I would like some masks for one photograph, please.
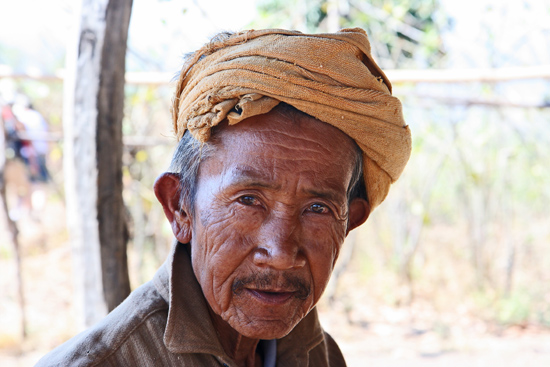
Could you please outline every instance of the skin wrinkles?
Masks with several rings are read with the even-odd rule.
[[[272,339],[284,337],[312,310],[327,285],[342,244],[349,230],[363,223],[368,216],[368,203],[359,197],[348,203],[347,191],[351,180],[356,151],[352,140],[337,129],[312,118],[303,118],[293,121],[275,112],[247,119],[234,126],[221,128],[213,134],[212,153],[200,164],[194,210],[183,206],[180,215],[171,215],[170,195],[157,194],[169,218],[182,218],[171,222],[178,241],[190,244],[193,270],[211,310],[211,316],[225,350],[231,357],[248,356],[243,360],[237,361],[237,365],[250,365],[255,359],[255,348],[259,339]]]
[[[316,160],[319,162],[326,162],[320,157],[326,157],[335,154],[331,150],[332,144],[320,144],[316,139],[312,139],[309,137],[302,137],[294,135],[286,131],[277,130],[275,125],[273,128],[266,128],[267,132],[271,134],[268,138],[263,134],[253,134],[254,140],[245,143],[262,147],[271,146],[275,148],[281,148],[278,153],[285,154],[293,154],[298,151],[303,154],[304,153],[311,152],[315,154],[315,157],[307,157],[306,159]],[[310,128],[313,137],[321,133],[321,129],[314,126]],[[294,159],[305,159],[300,155],[294,157]],[[265,149],[261,149],[258,153],[264,153]],[[334,128],[336,133],[340,132],[338,129]],[[288,143],[293,140],[292,144]]]
[[[281,190],[281,185],[276,185],[270,182],[274,179],[269,175],[255,171],[253,168],[245,166],[246,167],[236,167],[233,171],[235,172],[226,172],[223,176],[227,185],[232,185],[253,188],[259,187],[274,190]],[[328,180],[323,187],[312,189],[307,189],[306,192],[313,197],[325,199],[332,202],[342,202],[342,205],[338,209],[334,208],[340,220],[347,220],[347,203],[342,201],[342,196],[339,192],[338,185]],[[294,159],[294,163],[298,160]]]
[[[300,222],[296,217],[301,214],[296,208],[298,204],[292,203],[297,196],[305,196],[299,192],[303,181],[313,181],[313,175],[309,172],[316,171],[323,171],[330,165],[326,163],[324,148],[319,151],[319,147],[325,146],[314,139],[304,139],[300,136],[297,140],[301,144],[305,142],[311,145],[302,149],[300,161],[288,159],[294,156],[299,149],[296,142],[292,141],[292,149],[288,149],[289,145],[288,140],[296,134],[289,134],[284,131],[271,128],[266,132],[252,134],[253,138],[266,144],[257,144],[254,139],[251,143],[244,144],[240,136],[237,142],[233,135],[219,137],[221,145],[219,152],[228,158],[227,161],[238,161],[238,157],[233,157],[243,151],[252,152],[253,154],[248,154],[246,161],[257,162],[256,167],[268,167],[267,172],[273,172],[273,176],[268,178],[284,186],[282,195],[275,195],[278,200],[268,200],[263,206],[270,208],[264,220],[271,223],[275,221],[283,222],[273,224],[273,229],[267,232],[267,236],[274,236],[276,241],[284,241],[284,237],[289,238],[294,231],[293,223]],[[205,280],[212,285],[216,292],[211,296],[218,301],[214,311],[221,313],[222,318],[230,319],[234,314],[232,298],[225,289],[233,286],[236,279],[235,274],[227,274],[216,280],[215,275],[209,274]],[[321,251],[328,252],[329,273],[331,271],[340,247],[332,245],[342,241],[346,234],[340,223],[334,223],[334,221],[321,220],[319,224],[323,225],[329,224],[332,229],[327,243],[320,244],[316,241],[312,241],[309,249],[296,251],[295,257],[304,257],[313,252]],[[209,186],[219,184],[219,178],[222,177],[219,193],[224,196],[235,187],[240,188],[238,183],[233,183],[231,178],[236,176],[225,164],[221,172],[211,181],[203,180],[202,171],[199,177],[199,191],[196,195],[200,198],[202,187],[208,188],[211,193]],[[209,229],[208,233],[224,231],[219,227],[224,227],[230,218],[234,222],[241,223],[237,217],[244,212],[268,210],[261,208],[240,208],[235,213],[233,207],[243,205],[233,202],[226,210],[226,214],[231,211],[232,215],[220,215],[215,223],[203,222]],[[209,238],[212,245],[202,257],[216,259],[221,256],[211,254],[223,254],[222,245],[226,243],[237,243],[238,248],[247,243],[254,243],[255,241],[246,239],[246,235],[236,237],[228,234],[229,237]],[[277,180],[283,173],[294,172],[297,165],[302,168],[295,185],[284,184],[294,179]],[[351,169],[348,170],[346,179],[340,182],[340,207],[345,206],[346,197],[345,190],[351,176]],[[253,254],[260,263],[265,263],[263,254],[272,255],[272,249],[264,252],[260,251]],[[313,288],[314,298],[319,298],[329,276],[321,282],[319,289]],[[312,234],[317,237],[323,231],[314,225],[310,225]],[[286,228],[286,233],[280,236],[276,236],[275,228]],[[313,302],[308,302],[307,307],[298,314],[306,315]],[[251,248],[243,248],[244,257],[253,252]],[[245,233],[250,231],[248,222],[246,227],[236,232]],[[217,216],[215,207],[212,212],[208,213],[208,218]],[[213,154],[211,158],[204,163],[205,167],[218,155]],[[346,158],[349,162],[352,150],[348,142],[349,150]],[[267,189],[262,192],[267,196],[273,196]],[[264,234],[257,235],[261,240],[266,241]],[[229,149],[238,144],[240,150]],[[307,270],[302,277],[308,277]],[[212,168],[216,169],[220,166],[216,164]],[[262,135],[263,139],[258,139],[258,135]],[[315,153],[315,155],[308,155],[308,153]],[[196,213],[203,213],[198,209]],[[233,131],[227,128],[227,132]],[[331,209],[335,209],[334,203]],[[341,219],[339,214],[337,219]]]
[[[331,153],[330,149],[319,144],[317,140],[306,137],[298,137],[291,134],[287,132],[278,130],[273,128],[269,128],[266,130],[273,133],[277,135],[273,139],[265,140],[262,136],[258,136],[259,144],[270,144],[275,146],[279,146],[284,149],[296,150],[299,149],[305,149],[305,151],[318,151],[319,149],[323,149],[323,154],[327,154]],[[313,143],[317,145],[315,149],[302,148],[305,143]],[[288,138],[292,138],[296,140],[297,145],[291,146],[288,145]],[[319,133],[320,129],[312,126],[311,131],[314,135],[315,134]]]

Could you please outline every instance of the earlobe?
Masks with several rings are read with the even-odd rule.
[[[189,243],[191,240],[191,218],[187,209],[185,203],[181,204],[181,190],[179,178],[175,173],[164,173],[155,180],[154,189],[155,194],[162,206],[166,217],[170,223],[175,237],[180,243]]]
[[[370,206],[368,202],[364,199],[360,198],[356,198],[352,200],[349,206],[349,212],[347,233],[352,230],[364,223],[370,215]]]

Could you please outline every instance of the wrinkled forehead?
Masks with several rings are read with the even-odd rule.
[[[211,140],[214,146],[225,154],[239,154],[251,145],[255,145],[257,150],[279,149],[281,154],[289,154],[288,159],[299,159],[301,155],[292,155],[293,153],[302,154],[306,151],[313,153],[330,161],[353,161],[358,148],[355,142],[347,135],[338,129],[324,122],[302,113],[296,113],[291,110],[276,108],[268,113],[251,117],[235,125],[230,126],[225,123],[215,128]]]
[[[272,180],[292,180],[299,175],[303,178],[332,188],[336,191],[347,191],[354,168],[361,159],[360,151],[353,140],[336,128],[306,115],[291,115],[275,110],[270,113],[251,117],[235,125],[219,124],[207,144],[209,152],[201,164],[199,177],[218,175],[219,179],[227,180],[240,176],[258,183],[267,184]]]

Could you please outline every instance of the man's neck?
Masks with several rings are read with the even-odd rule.
[[[245,367],[262,367],[262,359],[258,351],[258,347],[259,339],[251,339],[242,335],[235,330],[209,307],[209,312],[215,329],[218,335],[221,344],[226,354],[235,361],[238,366]]]

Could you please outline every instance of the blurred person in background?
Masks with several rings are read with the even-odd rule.
[[[47,182],[49,178],[49,174],[46,165],[46,159],[49,149],[48,143],[43,136],[48,132],[48,125],[41,113],[34,109],[28,97],[23,95],[19,95],[16,100],[13,109],[14,115],[21,124],[20,132],[22,144],[20,148],[20,155],[25,162],[29,170],[29,177],[32,182]]]
[[[14,207],[10,209],[9,215],[13,220],[17,220],[24,214],[30,214],[33,218],[37,218],[37,213],[42,209],[45,203],[45,194],[41,185],[49,180],[49,174],[46,164],[46,159],[49,149],[48,143],[44,137],[48,130],[48,124],[42,115],[33,108],[28,97],[19,93],[13,99],[5,99],[2,108],[2,118],[6,140],[6,156],[9,160],[6,166],[5,177],[9,192],[16,196],[16,202]]]
[[[13,100],[9,97],[0,96],[1,115],[6,144],[6,158],[10,159],[16,157],[22,159],[21,154],[23,143],[17,132],[24,130],[24,127],[16,117],[13,111]]]

